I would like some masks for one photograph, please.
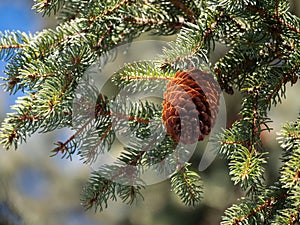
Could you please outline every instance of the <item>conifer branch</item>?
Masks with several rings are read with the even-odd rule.
[[[295,27],[290,24],[287,23],[283,20],[282,19],[280,15],[278,15],[278,4],[276,4],[276,13],[275,17],[279,22],[282,26],[286,27],[292,31],[293,31],[300,34],[300,29],[299,29]],[[259,13],[261,15],[268,17],[272,17],[268,12],[255,6],[251,5],[248,5],[247,3],[246,7],[252,11]]]
[[[285,75],[284,73],[282,78],[269,95],[266,100],[267,105],[270,101],[271,101],[273,97],[282,87],[282,86],[286,85],[286,83],[290,81],[292,84],[292,85],[296,83],[298,79],[296,75],[295,76],[296,70],[297,72],[300,68],[300,65],[297,66],[287,73]]]
[[[270,210],[275,206],[278,201],[284,199],[282,198],[286,198],[286,195],[283,194],[276,197],[272,197],[265,200],[264,200],[262,204],[257,206],[255,209],[251,210],[248,214],[243,216],[239,218],[233,218],[233,222],[231,224],[233,225],[237,225],[242,223],[250,218],[255,216],[259,213],[267,209]],[[264,221],[264,223],[267,223],[267,221]]]
[[[59,153],[59,152],[63,154],[64,154],[66,150],[68,152],[71,153],[75,153],[71,151],[68,150],[70,149],[66,146],[71,142],[77,137],[79,133],[83,132],[86,127],[95,119],[93,118],[91,118],[86,122],[70,137],[64,142],[59,141],[55,144],[59,146],[57,147],[50,152],[53,152],[54,154],[53,156]]]
[[[34,9],[44,14],[59,13],[59,24],[55,30],[49,29],[30,35],[19,32],[0,33],[0,58],[8,61],[5,73],[6,90],[14,93],[20,89],[26,95],[19,98],[3,122],[0,131],[1,142],[8,150],[12,145],[17,146],[35,132],[48,132],[65,126],[75,131],[67,140],[57,142],[51,154],[69,158],[76,153],[80,155],[84,163],[94,163],[101,154],[111,150],[119,131],[129,140],[116,160],[116,164],[102,166],[93,172],[82,194],[82,202],[85,207],[103,210],[108,205],[108,201],[120,199],[129,205],[142,196],[141,191],[146,185],[141,178],[145,170],[150,168],[159,173],[171,175],[171,188],[187,206],[197,206],[202,198],[203,186],[199,173],[193,172],[187,158],[192,153],[176,137],[181,135],[181,126],[173,127],[172,122],[181,121],[173,105],[167,106],[166,96],[171,96],[182,105],[188,99],[180,97],[177,89],[167,88],[170,81],[175,80],[188,90],[198,113],[203,109],[208,116],[214,112],[208,110],[210,105],[201,98],[200,92],[214,92],[212,86],[198,88],[189,76],[177,78],[194,67],[205,75],[209,75],[211,67],[223,91],[232,94],[235,89],[243,95],[239,117],[226,129],[215,138],[219,154],[228,160],[229,174],[234,185],[238,185],[245,191],[241,201],[226,210],[222,224],[295,224],[299,222],[300,164],[300,119],[285,125],[278,140],[283,151],[279,179],[269,187],[264,180],[267,151],[264,147],[261,134],[273,128],[269,126],[269,110],[279,102],[285,93],[287,83],[296,84],[299,76],[300,62],[299,46],[300,20],[289,12],[289,4],[279,0],[265,1],[236,0],[208,1],[167,0],[161,1],[130,0],[96,1],[35,0]],[[148,30],[155,35],[166,35],[178,33],[177,39],[164,49],[162,56],[151,61],[128,64],[116,72],[110,80],[122,91],[133,95],[144,91],[165,93],[162,105],[146,101],[131,101],[126,94],[113,96],[110,100],[86,82],[79,99],[76,94],[86,71],[94,62],[122,43],[129,42]],[[212,66],[209,57],[214,53],[216,41],[227,47],[225,54]],[[211,124],[199,115],[199,124],[208,129],[213,129]],[[189,109],[190,103],[181,108]],[[97,99],[96,104],[90,100]]]
[[[121,7],[124,5],[133,2],[130,0],[123,0],[117,3],[117,4],[106,10],[98,17],[95,18],[98,19],[102,18],[111,14],[115,11],[116,11]]]
[[[225,13],[221,12],[220,13],[216,18],[204,32],[203,37],[204,35],[204,39],[208,38],[209,35],[212,34],[215,29],[220,21],[224,16],[224,14]],[[199,46],[198,47],[196,46],[195,50],[197,50]]]
[[[194,23],[195,21],[195,16],[192,10],[189,9],[182,1],[178,0],[170,0],[170,1],[184,12],[188,17],[190,21],[188,22]]]
[[[189,206],[194,206],[200,203],[200,202],[202,198],[202,184],[200,176],[196,173],[192,171],[188,170],[188,166],[190,166],[190,164],[186,164],[188,165],[179,165],[180,167],[179,171],[171,178],[171,186],[172,188],[179,196],[184,203]]]
[[[293,25],[286,23],[279,15],[278,19],[281,25],[286,27],[292,31],[296,32],[296,33],[300,34],[300,29],[296,27],[293,26]]]

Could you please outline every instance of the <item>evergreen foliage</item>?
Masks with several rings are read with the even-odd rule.
[[[215,75],[223,91],[229,94],[240,92],[243,96],[239,118],[229,128],[224,130],[216,141],[219,145],[218,154],[228,160],[229,174],[235,185],[239,185],[245,192],[245,196],[226,210],[221,224],[300,224],[300,118],[285,125],[278,139],[283,151],[279,179],[273,186],[267,186],[264,179],[265,166],[267,162],[267,152],[261,141],[261,133],[271,130],[268,111],[282,101],[287,83],[295,84],[300,74],[300,19],[289,12],[289,3],[284,0],[192,0],[112,0],[108,1],[52,0],[35,0],[34,9],[43,15],[57,14],[59,23],[55,30],[48,29],[32,34],[27,34],[17,31],[8,31],[0,34],[0,59],[7,61],[4,78],[5,90],[13,94],[21,90],[25,96],[19,97],[12,109],[3,122],[0,131],[1,142],[6,149],[16,148],[32,134],[38,132],[45,133],[63,127],[76,128],[73,135],[66,141],[57,141],[57,147],[51,152],[69,158],[78,153],[86,164],[94,162],[99,154],[110,150],[115,140],[115,130],[125,126],[130,127],[130,136],[135,142],[125,146],[116,163],[93,173],[82,195],[83,205],[87,208],[93,207],[100,210],[106,208],[109,200],[119,200],[131,204],[142,196],[141,190],[145,188],[143,181],[132,167],[147,168],[155,166],[160,171],[165,168],[158,163],[166,159],[170,169],[179,168],[170,180],[172,189],[186,205],[195,206],[202,200],[202,182],[200,176],[191,169],[190,163],[183,163],[178,159],[182,155],[189,155],[188,151],[162,132],[151,133],[153,124],[160,124],[162,106],[148,101],[134,102],[117,97],[109,98],[95,90],[86,88],[87,95],[97,99],[96,107],[78,103],[88,114],[72,120],[73,101],[75,92],[86,69],[99,58],[118,45],[131,41],[143,33],[148,31],[155,35],[168,35],[177,33],[177,37],[156,61],[131,64],[126,65],[113,76],[113,83],[120,88],[138,81],[145,82],[138,86],[132,85],[128,91],[132,93],[140,91],[151,80],[157,80],[157,89],[162,89],[178,70],[183,70],[193,67],[204,68],[202,61],[207,63]],[[215,43],[220,43],[228,47],[227,53],[214,64],[209,63],[210,56],[214,51]],[[155,142],[147,141],[150,135],[154,135],[150,140],[162,140]],[[131,176],[131,181],[124,181],[125,177]],[[158,131],[162,131],[164,127],[157,127]],[[174,157],[167,158],[174,152]]]

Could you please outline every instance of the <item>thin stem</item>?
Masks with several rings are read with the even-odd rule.
[[[261,205],[254,209],[248,214],[240,218],[235,218],[234,220],[234,224],[240,224],[244,221],[260,212],[270,207],[274,207],[274,206],[277,201],[287,197],[287,194],[282,194],[276,197],[273,197],[266,199],[266,201]]]
[[[161,77],[147,76],[130,76],[126,77],[127,79],[127,81],[132,80],[171,80],[174,78],[170,77],[163,77],[159,76]]]
[[[91,151],[90,150],[86,156],[87,158],[86,162],[91,161],[90,159],[94,158],[94,156],[95,156],[97,152],[96,150],[98,147],[106,137],[112,128],[113,126],[113,122],[106,130],[99,139],[97,143],[95,145]]]
[[[257,127],[258,119],[258,111],[257,107],[259,91],[260,90],[256,89],[254,91],[254,99],[253,110],[252,127],[252,136],[251,141],[250,139],[251,144],[248,149],[250,150],[249,153],[249,157],[252,152],[253,148],[256,154],[256,148],[255,150],[254,145],[256,141],[256,135],[258,131]]]
[[[281,25],[286,27],[291,30],[297,33],[300,33],[300,30],[293,26],[289,24],[282,20],[282,18],[277,11],[275,16]],[[272,17],[268,12],[257,7],[250,5],[246,5],[246,6],[249,10],[254,11],[260,14],[261,15],[265,16]],[[278,11],[278,7],[277,10]]]
[[[61,152],[63,154],[66,149],[67,152],[69,148],[66,146],[77,137],[88,125],[92,120],[93,122],[94,118],[90,118],[88,121],[83,124],[83,126],[82,126],[69,138],[64,142],[57,142],[58,147],[57,147],[50,152],[52,152],[56,154],[59,152]]]
[[[117,4],[104,12],[98,17],[99,19],[99,17],[102,18],[105,16],[107,16],[117,10],[121,7],[127,3],[129,3],[132,1],[130,0],[123,0],[121,1]]]
[[[279,15],[279,0],[276,0],[275,13],[275,14],[278,19]]]
[[[15,49],[27,47],[30,45],[26,44],[15,44],[13,45],[6,45],[0,46],[0,51],[4,49]]]
[[[170,2],[172,2],[175,6],[179,8],[187,15],[190,20],[191,23],[195,23],[195,16],[194,12],[187,7],[184,3],[179,0],[170,0]]]
[[[288,81],[292,81],[293,83],[293,78],[295,78],[291,75],[294,74],[300,67],[300,65],[294,68],[288,73],[283,75],[283,77],[272,91],[270,95],[267,97],[266,102],[267,104],[270,103],[271,100],[275,94],[279,91],[283,84],[284,86]]]
[[[289,137],[291,137],[295,139],[299,139],[300,141],[300,135],[294,134],[288,134]]]
[[[224,14],[225,13],[221,12],[220,13],[214,22],[210,24],[210,25],[205,31],[203,35],[205,40],[212,32],[213,32],[218,24],[224,16]]]

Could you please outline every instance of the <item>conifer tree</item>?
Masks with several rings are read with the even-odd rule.
[[[9,31],[0,34],[0,59],[7,61],[4,78],[5,90],[13,94],[19,91],[25,93],[16,102],[2,124],[0,133],[1,142],[6,149],[15,148],[36,132],[46,133],[64,127],[74,128],[78,120],[78,128],[67,141],[58,141],[52,151],[54,155],[70,158],[78,153],[86,163],[92,162],[99,152],[109,151],[113,146],[117,129],[129,126],[136,141],[125,147],[118,157],[119,164],[107,166],[93,172],[82,194],[82,202],[85,207],[103,210],[110,200],[120,200],[130,204],[140,197],[145,184],[131,167],[148,168],[156,165],[159,172],[165,168],[157,166],[166,159],[170,169],[177,169],[170,179],[172,189],[186,205],[195,206],[201,203],[203,190],[200,175],[192,169],[191,163],[177,160],[187,152],[183,146],[201,141],[209,134],[214,124],[221,91],[231,94],[241,93],[243,97],[238,119],[215,138],[219,155],[228,161],[229,175],[234,184],[241,187],[245,195],[225,211],[221,224],[300,224],[300,117],[284,125],[278,139],[282,149],[282,164],[277,182],[270,186],[265,183],[264,176],[268,153],[262,143],[261,134],[271,129],[268,111],[280,102],[285,93],[287,85],[295,85],[300,73],[300,19],[289,12],[289,2],[284,0],[159,0],[113,0],[109,1],[53,0],[36,0],[33,9],[45,16],[56,13],[59,23],[55,29],[46,29],[31,35],[16,31]],[[97,98],[97,104],[91,108],[84,104],[76,106],[91,110],[87,115],[93,114],[93,120],[83,116],[74,119],[74,109],[73,100],[84,73],[93,63],[120,44],[130,42],[146,31],[155,35],[177,34],[176,40],[171,42],[161,57],[155,60],[126,65],[112,77],[112,81],[119,89],[139,81],[144,81],[143,85],[131,87],[130,92],[141,91],[149,80],[158,80],[157,89],[165,88],[164,101],[160,104],[149,101],[136,103],[116,98],[110,98],[87,87],[86,92]],[[189,109],[191,103],[195,104],[193,111],[198,121],[195,130],[191,121],[187,132],[183,132],[182,118],[190,115],[177,116],[179,109]],[[227,47],[226,54],[215,63],[210,63],[210,57],[215,49],[215,42]],[[152,127],[150,121],[160,121],[166,134],[162,138],[159,133],[149,141]],[[98,148],[89,148],[96,143]],[[176,157],[167,157],[175,152]]]

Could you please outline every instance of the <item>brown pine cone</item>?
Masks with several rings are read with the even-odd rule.
[[[174,78],[167,83],[167,88],[164,94],[162,117],[166,132],[172,137],[174,141],[183,143],[184,144],[191,144],[203,140],[205,136],[209,134],[213,126],[218,113],[218,108],[220,93],[221,91],[218,84],[214,79],[211,74],[208,73],[195,68],[193,68],[188,71],[177,71]]]

